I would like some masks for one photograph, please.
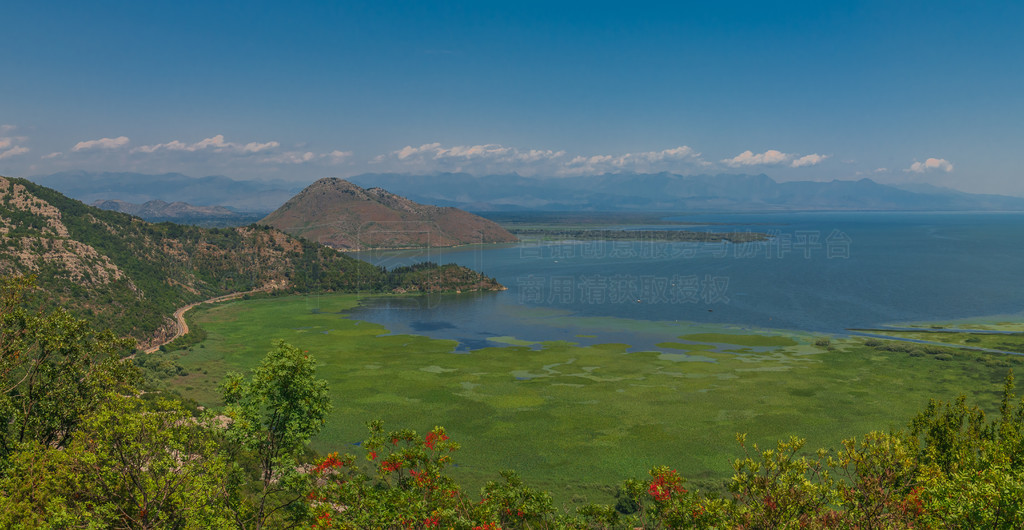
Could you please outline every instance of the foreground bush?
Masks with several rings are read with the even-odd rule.
[[[111,395],[102,407],[87,418],[66,447],[56,448],[34,443],[20,450],[11,463],[11,470],[0,482],[0,528],[227,528],[228,522],[223,516],[224,506],[225,460],[220,453],[207,419],[197,419],[175,402],[160,400],[148,403],[136,398]]]
[[[765,449],[737,437],[745,456],[736,461],[725,499],[690,489],[677,470],[655,466],[645,478],[623,481],[616,506],[591,504],[565,514],[554,509],[550,495],[524,483],[513,471],[507,471],[475,493],[467,492],[447,473],[459,446],[441,426],[422,435],[412,430],[385,431],[382,422],[373,422],[361,456],[332,454],[311,462],[307,441],[321,429],[330,406],[327,385],[316,377],[314,358],[300,349],[280,342],[250,375],[230,375],[221,387],[226,405],[221,417],[200,416],[179,402],[141,393],[137,368],[124,358],[132,348],[109,333],[96,333],[84,322],[59,309],[49,313],[27,311],[23,301],[31,281],[0,279],[0,528],[443,528],[491,530],[509,528],[1024,528],[1024,404],[1015,397],[1013,373],[1007,375],[998,415],[993,419],[961,398],[952,402],[933,401],[901,431],[868,433],[831,450],[806,451],[804,441],[795,437]]]
[[[663,466],[650,470],[649,478],[627,480],[620,486],[621,498],[617,506],[591,505],[578,508],[575,513],[555,513],[549,495],[526,486],[513,472],[501,473],[501,480],[487,483],[476,501],[445,473],[457,446],[440,426],[423,436],[409,430],[385,432],[380,422],[370,423],[370,437],[364,445],[369,469],[356,456],[331,454],[313,467],[314,485],[307,498],[315,514],[314,528],[637,528],[1024,528],[1024,406],[1015,399],[1012,373],[1007,376],[999,418],[990,421],[979,407],[969,407],[963,398],[951,403],[934,401],[903,430],[889,433],[872,432],[858,439],[845,440],[837,450],[805,451],[803,439],[792,438],[767,449],[747,445],[745,435],[737,438],[746,455],[734,463],[735,474],[728,485],[731,496],[725,499],[688,489],[678,472]]]

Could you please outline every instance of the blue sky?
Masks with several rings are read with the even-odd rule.
[[[765,173],[779,180],[873,179],[888,183],[926,182],[972,191],[1024,195],[1019,159],[1024,132],[1024,12],[1023,2],[385,2],[106,2],[54,2],[6,1],[0,23],[7,44],[0,60],[0,175],[25,176],[68,170],[163,172],[301,181],[369,172],[427,173],[441,171],[559,176],[623,171],[695,173]]]

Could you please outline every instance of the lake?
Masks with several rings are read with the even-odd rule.
[[[392,331],[459,340],[462,351],[496,344],[494,338],[513,337],[530,341],[561,340],[584,343],[619,342],[632,345],[634,350],[650,350],[668,338],[703,327],[765,328],[843,335],[848,329],[920,322],[947,322],[965,319],[1018,320],[1024,318],[1024,213],[813,212],[799,213],[681,215],[672,219],[709,225],[649,228],[763,232],[772,236],[768,241],[753,243],[673,243],[654,241],[531,241],[499,247],[360,252],[356,257],[389,267],[427,260],[464,265],[494,277],[509,289],[503,292],[409,297],[367,297],[351,317],[384,325]]]

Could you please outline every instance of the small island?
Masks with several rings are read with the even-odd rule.
[[[770,235],[757,232],[719,232],[680,230],[615,229],[596,229],[574,228],[570,229],[550,227],[546,228],[509,228],[510,232],[521,238],[534,238],[550,240],[571,240],[586,241],[599,240],[618,241],[625,240],[636,241],[699,242],[703,243],[727,241],[733,243],[745,243],[769,240]]]

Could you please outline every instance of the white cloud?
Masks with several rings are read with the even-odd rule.
[[[300,164],[312,161],[318,156],[312,152],[290,151],[262,159],[261,162],[268,163],[291,164]]]
[[[708,165],[700,157],[700,153],[685,145],[664,150],[613,155],[571,156],[563,150],[541,149],[520,149],[499,144],[486,144],[445,146],[436,142],[413,146],[407,146],[375,158],[370,162],[376,164],[389,163],[407,170],[432,171],[466,171],[480,174],[513,172],[530,175],[564,176],[631,171],[655,171],[678,170],[684,165]]]
[[[429,160],[486,160],[509,162],[517,161],[524,162],[534,162],[553,159],[564,156],[565,151],[539,150],[521,151],[515,148],[502,146],[498,144],[462,145],[447,147],[435,142],[417,147],[409,146],[404,147],[387,155],[378,156],[373,160],[379,162],[385,160],[391,156],[401,161],[414,160],[418,161]]]
[[[709,165],[700,158],[700,153],[687,146],[681,146],[664,150],[633,153],[627,153],[616,156],[612,155],[576,156],[565,165],[557,174],[566,175],[577,175],[629,171],[652,171],[678,169],[680,163],[695,164],[699,166]]]
[[[335,150],[325,154],[318,154],[307,151],[289,151],[261,159],[260,162],[264,163],[279,164],[301,164],[319,161],[325,162],[328,164],[338,164],[343,162],[351,156],[352,152]]]
[[[907,172],[922,173],[933,170],[940,170],[948,173],[953,171],[953,165],[947,160],[939,158],[929,158],[922,162],[916,161],[907,169],[903,171]]]
[[[207,148],[222,149],[231,145],[224,141],[224,135],[217,135],[213,137],[205,139],[186,148],[188,151],[195,151],[207,149]]]
[[[43,159],[53,159],[61,157],[64,154],[61,152],[53,152],[48,154],[41,157]]]
[[[818,164],[829,157],[829,155],[809,154],[793,160],[790,165],[795,168],[800,167],[817,165]]]
[[[133,154],[138,152],[150,154],[160,150],[182,151],[186,150],[186,144],[185,144],[176,140],[165,144],[145,145],[132,149]]]
[[[406,146],[399,150],[393,152],[391,153],[400,160],[405,160],[423,153],[429,152],[438,149],[441,144],[439,143],[433,143],[431,144],[425,144],[417,148],[410,146]],[[374,160],[381,161],[385,160],[385,155],[380,155]]]
[[[0,159],[5,159],[14,156],[26,153],[31,149],[20,146],[15,146],[0,153]]]
[[[655,153],[653,153],[655,157],[662,159],[667,157],[670,158],[677,158],[696,157],[701,155],[688,146],[679,146],[679,147],[668,149]]]
[[[330,163],[339,163],[343,162],[351,157],[353,153],[350,151],[345,151],[335,150],[331,152],[324,155],[329,162]]]
[[[763,153],[755,154],[751,150],[747,150],[730,159],[723,159],[721,162],[731,167],[737,167],[755,165],[772,165],[782,163],[787,161],[793,157],[793,155],[783,153],[777,150],[768,150]]]
[[[325,153],[318,153],[306,150],[282,150],[280,142],[274,141],[244,143],[228,141],[223,134],[218,134],[193,143],[188,143],[178,140],[148,145],[142,145],[131,150],[131,154],[161,156],[165,164],[169,161],[177,163],[202,163],[206,165],[229,164],[236,168],[246,159],[261,165],[295,165],[311,163],[331,165],[342,163],[352,156],[352,152],[348,151],[335,150]]]
[[[884,167],[880,167],[873,170],[873,173],[884,173],[890,171],[886,168]]]
[[[30,151],[30,149],[21,144],[27,142],[29,138],[22,136],[7,136],[16,130],[17,126],[5,124],[0,126],[0,160],[5,159],[26,153]]]
[[[277,141],[273,141],[263,143],[251,142],[246,144],[242,147],[242,151],[248,153],[255,153],[270,149],[276,148],[280,145]]]
[[[722,163],[730,167],[737,168],[746,166],[761,165],[776,165],[789,162],[789,166],[794,168],[817,165],[831,156],[830,155],[814,154],[803,155],[793,154],[789,154],[773,149],[769,149],[762,153],[755,153],[750,150],[747,150],[734,157],[721,160]]]
[[[250,154],[262,152],[274,149],[280,146],[279,142],[271,141],[262,143],[254,142],[243,144],[232,142],[227,142],[221,133],[212,137],[190,144],[178,140],[157,144],[140,146],[132,150],[133,153],[143,153],[150,154],[160,151],[173,151],[194,152],[209,151],[217,153]]]
[[[121,136],[116,138],[103,138],[96,140],[82,141],[77,143],[72,149],[73,152],[77,152],[85,150],[96,149],[114,149],[122,147],[126,145],[131,141],[127,136]]]
[[[26,137],[9,137],[5,136],[0,138],[0,159],[4,159],[26,153],[30,151],[30,149],[21,145],[16,144],[27,141]],[[0,134],[5,134],[13,132],[16,126],[10,125],[0,125]]]

